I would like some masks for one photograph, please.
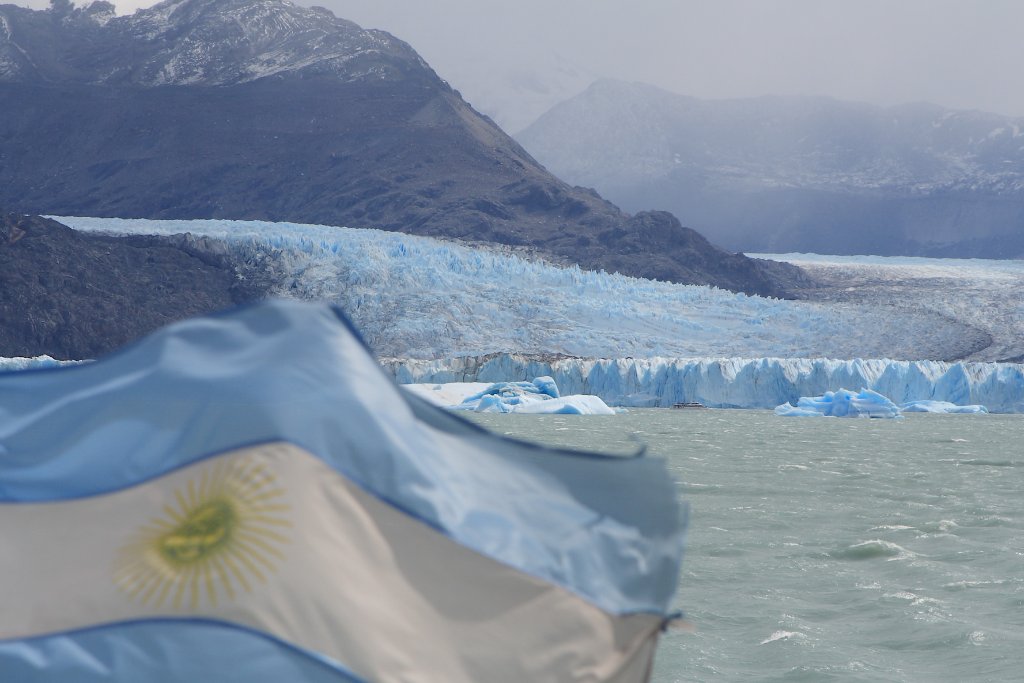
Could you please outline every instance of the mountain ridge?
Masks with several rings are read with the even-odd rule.
[[[365,227],[529,247],[585,267],[774,296],[787,296],[804,278],[798,269],[720,251],[666,212],[627,214],[592,192],[552,177],[523,148],[470,106],[406,44],[384,32],[365,30],[324,10],[300,8],[283,0],[168,0],[126,17],[111,17],[104,7],[39,12],[0,5],[0,95],[11,105],[0,112],[0,205],[18,213],[123,217],[264,219]]]
[[[820,253],[859,253],[1006,257],[1008,253],[1024,254],[1024,118],[950,110],[926,102],[884,107],[820,97],[773,96],[730,100],[699,100],[643,84],[604,80],[594,83],[586,92],[553,108],[516,137],[544,164],[569,181],[592,185],[626,208],[653,207],[671,210],[724,247],[746,251],[814,251]]]
[[[0,27],[5,28],[8,49],[0,53],[0,78],[7,80],[29,80],[62,83],[157,86],[202,84],[210,86],[242,83],[287,71],[314,70],[352,77],[388,76],[383,64],[377,63],[361,72],[346,65],[357,58],[373,62],[391,57],[418,62],[424,68],[429,68],[407,44],[382,31],[366,30],[321,8],[307,8],[274,0],[168,0],[130,15],[114,16],[112,4],[101,0],[86,7],[38,12],[6,5],[8,17],[0,12]],[[62,41],[42,46],[32,33],[44,33],[57,22]],[[12,27],[13,18],[29,40],[21,46]],[[20,55],[21,59],[3,59],[3,53]],[[100,42],[116,48],[104,50]]]

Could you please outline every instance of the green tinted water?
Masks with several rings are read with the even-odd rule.
[[[661,639],[654,682],[725,680],[806,681],[1024,681],[1024,415],[911,415],[901,421],[822,418],[780,418],[766,411],[638,410],[613,417],[480,415],[473,418],[499,433],[572,448],[631,452],[641,440],[652,454],[666,457],[692,510],[687,552],[676,604],[696,626],[696,633],[671,632]]]

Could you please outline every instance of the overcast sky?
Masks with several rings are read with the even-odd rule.
[[[575,94],[598,76],[650,83],[678,93],[705,98],[744,97],[766,94],[813,94],[881,104],[928,101],[947,106],[1024,116],[1024,0],[301,0],[298,4],[323,6],[366,27],[386,29],[408,42],[471,102],[515,133],[552,104]],[[156,2],[144,0],[114,0],[121,14]],[[48,0],[16,0],[19,4],[45,8]]]

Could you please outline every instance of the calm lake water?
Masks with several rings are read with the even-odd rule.
[[[1024,415],[909,415],[903,420],[782,418],[764,410],[637,410],[611,417],[505,415],[473,415],[474,419],[499,433],[572,448],[633,451],[641,440],[653,454],[666,457],[691,510],[688,546],[676,604],[696,626],[696,633],[672,632],[662,637],[653,680],[658,682],[726,680],[796,681],[1023,681],[1024,669]]]

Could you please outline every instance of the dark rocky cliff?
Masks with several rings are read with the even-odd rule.
[[[52,220],[0,213],[0,357],[47,355],[60,359],[95,358],[171,322],[191,316],[204,314],[262,298],[271,284],[241,264],[235,263],[216,242],[186,235],[171,237],[140,236],[124,238],[76,232]]]

